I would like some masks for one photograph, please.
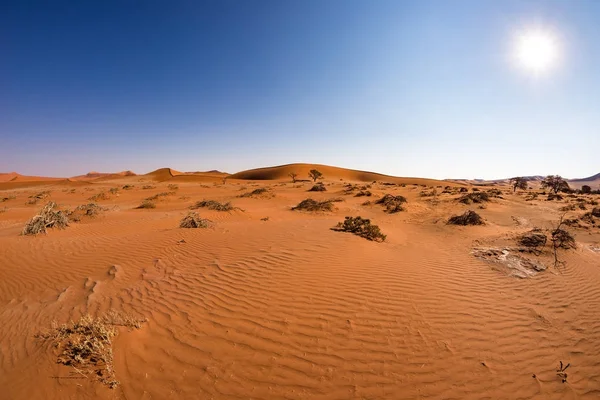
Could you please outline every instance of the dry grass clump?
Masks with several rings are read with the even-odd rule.
[[[57,363],[73,367],[76,372],[86,377],[94,378],[111,388],[115,388],[120,383],[116,378],[114,371],[113,362],[112,340],[118,333],[116,326],[122,326],[139,329],[145,320],[137,319],[129,315],[112,311],[104,316],[96,318],[87,315],[82,317],[77,321],[72,321],[67,324],[59,325],[55,322],[50,330],[36,334],[37,338],[48,341],[59,350]]]
[[[381,204],[385,206],[385,211],[389,213],[394,213],[404,211],[404,207],[401,205],[407,202],[407,199],[403,196],[400,195],[396,196],[390,194],[386,194],[380,199],[375,202],[377,204]]]
[[[142,203],[138,206],[134,208],[139,209],[152,209],[156,208],[156,204],[153,201],[146,199],[142,201]]]
[[[125,190],[130,190],[134,188],[134,185],[131,185],[127,184],[123,186],[122,189]]]
[[[92,201],[107,200],[111,198],[103,191],[99,193],[88,198],[88,200]]]
[[[301,201],[297,206],[291,208],[293,210],[310,211],[334,211],[334,206],[332,200],[328,200],[319,202],[315,200],[311,199],[306,199]]]
[[[535,228],[530,231],[523,234],[517,238],[517,242],[522,246],[527,248],[534,252],[537,252],[539,248],[544,247],[547,242],[547,236],[540,228]]]
[[[142,189],[145,190],[152,189],[156,188],[156,186],[150,185],[146,185],[142,186]]]
[[[48,228],[56,227],[60,229],[66,228],[69,224],[69,220],[65,212],[54,209],[58,206],[52,201],[45,205],[38,215],[36,215],[28,221],[23,230],[21,235],[36,235],[40,233],[46,233]]]
[[[38,203],[38,201],[45,199],[49,196],[51,192],[49,191],[42,191],[42,192],[29,196],[29,199],[26,204],[30,205],[34,205]]]
[[[550,201],[559,200],[563,200],[563,196],[559,194],[551,193],[549,195],[548,193],[547,200]]]
[[[168,187],[169,190],[173,191],[178,189],[179,187],[178,185],[174,184],[169,184]]]
[[[251,197],[262,196],[266,195],[270,193],[270,190],[267,188],[257,188],[251,192],[245,193],[239,196],[240,197],[244,198],[247,197]]]
[[[525,201],[532,201],[537,199],[539,195],[539,194],[535,192],[531,192],[526,196]]]
[[[117,194],[119,192],[119,188],[117,187],[113,187],[115,188],[110,188],[109,191],[110,194]]]
[[[344,222],[339,223],[331,229],[335,231],[349,232],[368,240],[384,242],[386,237],[377,225],[372,225],[370,219],[365,219],[359,216],[357,217],[352,217],[346,216]]]
[[[355,193],[355,197],[370,197],[372,196],[372,192],[368,190],[360,190],[356,195]]]
[[[200,208],[207,208],[211,210],[222,211],[231,211],[238,208],[232,206],[230,202],[222,203],[212,200],[202,200],[204,201],[199,201],[190,207],[192,210]]]
[[[320,192],[325,191],[327,190],[325,186],[322,182],[319,182],[312,186],[308,191],[315,192]]]
[[[16,199],[16,196],[15,195],[11,195],[11,196],[4,197],[0,197],[0,203],[5,202],[7,201]]]
[[[93,217],[97,216],[101,212],[107,210],[95,203],[89,203],[87,204],[78,206],[72,211],[66,212],[69,219],[76,222],[80,221],[82,217],[86,216],[87,217]]]
[[[595,217],[600,218],[600,207],[594,207],[590,213],[591,215]]]
[[[458,202],[465,204],[478,203],[482,203],[487,202],[491,199],[490,198],[489,194],[485,192],[471,192],[473,193],[469,193],[462,195],[459,199],[458,197]]]
[[[484,221],[482,217],[474,211],[469,210],[461,215],[457,215],[453,216],[449,219],[447,223],[453,225],[459,225],[463,226],[472,225],[485,225]]]
[[[156,194],[145,199],[145,200],[152,201],[158,200],[163,197],[165,197],[177,194],[174,192],[163,192]]]
[[[573,249],[577,248],[575,239],[569,231],[563,229],[559,225],[559,227],[551,231],[551,239],[554,248],[559,249],[557,248],[566,249]]]
[[[201,218],[198,214],[194,212],[189,212],[180,222],[180,228],[208,228],[210,220]]]

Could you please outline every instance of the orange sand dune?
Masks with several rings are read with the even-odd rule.
[[[0,174],[0,182],[10,182],[8,181],[17,182],[34,182],[39,181],[56,181],[65,179],[63,178],[42,177],[40,176],[28,176],[19,174],[15,172],[5,173]]]
[[[256,180],[290,180],[289,174],[294,173],[298,174],[298,179],[309,179],[308,174],[311,169],[316,169],[323,173],[325,179],[332,180],[330,179],[366,182],[383,181],[401,184],[415,184],[434,185],[447,184],[449,182],[430,179],[396,177],[370,172],[342,168],[317,164],[307,164],[300,163],[296,164],[290,164],[272,167],[258,168],[240,172],[229,176],[230,179]]]
[[[600,383],[600,218],[584,217],[600,196],[581,196],[587,209],[570,209],[565,217],[585,224],[565,226],[576,236],[577,249],[558,251],[565,264],[555,268],[548,244],[539,254],[519,251],[515,237],[538,226],[547,233],[574,200],[548,201],[541,195],[531,200],[526,193],[501,187],[502,196],[484,204],[459,204],[459,190],[432,190],[440,181],[414,179],[418,182],[435,182],[431,186],[368,184],[369,196],[357,189],[352,191],[338,177],[348,180],[372,180],[370,173],[318,166],[326,175],[325,192],[308,192],[313,182],[289,183],[286,170],[303,171],[297,165],[267,169],[266,175],[281,181],[214,180],[212,184],[197,184],[203,177],[162,169],[145,176],[121,178],[131,186],[126,191],[120,181],[57,181],[38,186],[3,187],[27,182],[0,182],[0,399],[213,399],[599,399]],[[115,379],[120,383],[112,389],[97,380],[95,371],[57,364],[61,349],[35,336],[56,323],[67,323],[84,315],[101,316],[111,309],[147,319],[138,330],[117,326],[119,333],[112,345]],[[26,222],[50,200],[66,211],[90,202],[92,197],[105,211],[38,236],[19,236]],[[330,230],[347,216],[368,217],[388,238],[378,244],[351,234]],[[181,229],[178,224],[193,204],[202,199],[229,202],[236,208],[226,213],[200,208],[197,213],[211,222],[207,229]],[[336,198],[335,208],[327,212],[294,212],[290,208],[308,197],[320,201]],[[485,219],[486,225],[459,227],[445,224],[449,217],[473,209]],[[385,194],[406,197],[405,210],[389,215],[377,201]],[[545,265],[547,270],[520,269],[519,256]],[[560,362],[571,363],[565,384],[556,372]],[[239,197],[263,186],[271,193],[267,196]],[[155,209],[136,209],[145,198],[154,198]],[[495,248],[499,258],[486,261],[481,255],[493,254]],[[404,180],[380,175],[378,181]],[[31,202],[44,191],[43,200]]]
[[[104,173],[92,171],[84,175],[75,176],[70,178],[72,180],[92,180],[100,178],[115,178],[127,176],[137,176],[134,172],[128,170],[116,173]]]

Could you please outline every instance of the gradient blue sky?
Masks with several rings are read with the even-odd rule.
[[[516,175],[561,174],[572,179],[600,173],[600,1],[456,0],[426,1],[339,0],[135,1],[1,1],[0,5],[0,171],[66,177],[87,172],[131,169],[140,174],[164,166],[186,171],[217,169],[231,171],[296,162],[313,162],[398,175],[440,178],[498,178]],[[539,24],[554,31],[561,40],[562,63],[553,73],[537,78],[515,66],[511,59],[515,33]]]

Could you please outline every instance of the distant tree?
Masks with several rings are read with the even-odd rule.
[[[527,181],[525,178],[521,177],[515,177],[510,179],[510,182],[513,187],[513,192],[516,192],[517,189],[526,190],[527,190],[528,186]]]
[[[309,177],[315,182],[319,179],[323,179],[323,174],[319,171],[315,169],[313,169],[309,171]]]
[[[293,183],[297,183],[296,182],[298,175],[298,174],[291,172],[293,173],[289,173],[288,176],[292,178]]]
[[[581,189],[582,193],[585,194],[590,194],[592,190],[591,191],[591,187],[587,185],[583,185]]]
[[[541,188],[548,188],[552,190],[555,194],[561,191],[568,191],[571,189],[565,179],[558,175],[549,175],[541,181]]]

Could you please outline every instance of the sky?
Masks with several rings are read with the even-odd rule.
[[[600,0],[545,1],[521,0],[357,0],[71,1],[8,1],[0,2],[0,172],[16,171],[26,175],[73,176],[92,171],[113,172],[123,170],[145,173],[166,166],[182,171],[220,170],[229,172],[297,162],[318,163],[395,175],[437,178],[505,178],[510,176],[560,174],[571,179],[600,173]],[[516,38],[535,28],[551,33],[560,59],[544,74],[535,74],[515,61]]]

